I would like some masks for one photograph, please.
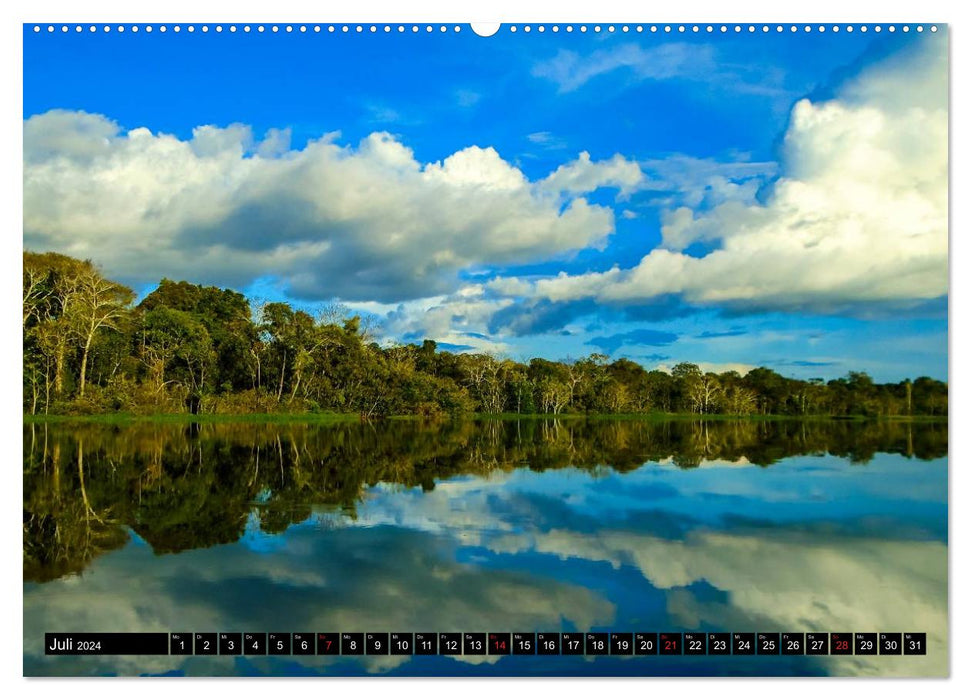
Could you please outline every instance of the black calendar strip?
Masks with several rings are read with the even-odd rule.
[[[365,632],[249,632],[183,632],[175,633],[45,633],[45,655],[182,655],[263,656],[340,655],[344,656],[385,655],[417,656],[430,655],[453,656],[501,655],[616,656],[694,656],[879,655],[883,656],[926,655],[926,633],[816,632],[585,632],[463,632],[371,633]]]
[[[151,655],[168,654],[170,634],[165,633],[46,633],[44,642],[46,655]]]

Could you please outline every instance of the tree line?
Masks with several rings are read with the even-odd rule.
[[[31,414],[154,413],[355,413],[367,418],[395,415],[441,416],[458,414],[685,413],[694,414],[826,416],[947,416],[948,384],[926,377],[879,384],[862,370],[834,380],[789,378],[763,366],[747,372],[709,372],[690,362],[677,363],[671,371],[649,370],[626,358],[613,359],[603,354],[557,361],[535,358],[523,362],[482,354],[441,351],[434,341],[383,346],[376,342],[366,322],[336,306],[312,314],[283,302],[253,303],[237,291],[165,279],[136,305],[134,291],[103,276],[92,262],[54,253],[23,253],[24,411]]]

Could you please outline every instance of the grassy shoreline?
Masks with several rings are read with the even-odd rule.
[[[334,424],[356,423],[361,421],[358,413],[296,413],[208,414],[148,414],[111,413],[82,415],[23,414],[23,424],[64,423],[90,423],[112,425],[123,425],[142,422],[183,424],[192,423],[289,423]],[[854,422],[879,421],[947,423],[948,416],[883,416],[879,417],[810,415],[804,416],[780,415],[749,415],[662,413],[632,414],[526,414],[505,413],[501,414],[470,414],[460,417],[478,420],[613,420],[655,422],[680,421],[831,421]],[[405,421],[422,420],[418,415],[387,416],[384,420]]]

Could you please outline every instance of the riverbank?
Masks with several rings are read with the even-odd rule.
[[[139,422],[187,424],[192,423],[295,423],[328,424],[355,423],[362,422],[358,413],[293,413],[211,414],[146,414],[113,413],[81,415],[23,414],[23,424],[64,423],[92,423],[114,425],[122,425]],[[479,420],[557,420],[564,421],[587,420],[613,420],[655,422],[680,421],[844,421],[948,422],[947,416],[878,416],[776,415],[747,415],[664,413],[657,412],[641,414],[518,414],[514,413],[492,414],[468,414],[461,417]],[[387,416],[380,420],[407,421],[423,420],[418,415]]]

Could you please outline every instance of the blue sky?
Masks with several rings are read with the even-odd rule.
[[[162,276],[235,287],[253,296],[310,305],[335,299],[378,318],[385,341],[434,338],[447,347],[556,359],[603,352],[664,368],[686,359],[716,370],[767,365],[789,376],[830,378],[860,368],[885,381],[924,375],[947,379],[947,32],[718,33],[501,32],[487,39],[463,32],[228,32],[74,32],[67,33],[24,30],[25,246],[93,258],[109,274],[144,292]]]

